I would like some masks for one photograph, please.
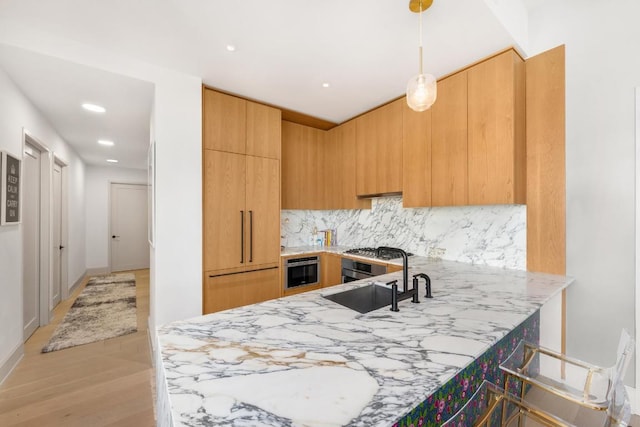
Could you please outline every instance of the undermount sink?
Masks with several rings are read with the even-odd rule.
[[[328,299],[363,314],[387,306],[391,304],[392,292],[390,288],[385,287],[374,284],[371,284],[366,286],[330,295],[323,296]]]

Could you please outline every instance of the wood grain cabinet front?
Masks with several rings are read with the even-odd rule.
[[[204,282],[203,305],[203,314],[207,314],[277,298],[281,297],[280,286],[280,274],[278,266],[270,268],[236,273],[221,273],[213,272],[205,273]]]
[[[402,163],[403,155],[402,151],[403,125],[402,115],[403,111],[403,105],[406,101],[402,98],[367,113],[355,119],[356,123],[356,187],[358,196],[368,196],[386,194],[398,194],[402,192]]]
[[[211,150],[204,150],[203,215],[203,262],[205,271],[239,268],[250,268],[261,265],[279,263],[280,253],[280,245],[279,160],[269,159]]]
[[[321,130],[283,120],[282,128],[282,209],[348,209],[371,208],[371,200],[359,199],[356,195],[356,128],[355,121],[349,121],[328,131]]]
[[[205,276],[203,281],[204,311],[210,312],[279,297],[280,225],[280,110],[208,89],[203,87],[203,269]],[[258,287],[257,282],[271,283],[271,275],[275,275],[275,286]],[[269,272],[274,266],[277,272]]]
[[[324,159],[324,202],[323,209],[371,209],[371,199],[358,198],[356,188],[356,124],[354,119],[327,131],[323,155]]]
[[[526,197],[526,177],[524,65],[523,61],[512,48],[438,81],[438,98],[430,110],[416,114],[405,106],[403,113],[403,201],[404,207],[433,206],[454,206],[500,204],[524,204]]]
[[[432,109],[432,175],[431,179],[432,187],[432,206],[459,206],[468,204],[468,163],[467,140],[468,136],[467,115],[467,71],[462,71],[438,82],[438,98]]]
[[[246,154],[246,121],[247,101],[241,98],[228,95],[207,88],[203,88],[203,148],[241,154]]]
[[[244,155],[212,150],[204,150],[203,178],[203,266],[205,271],[243,267],[245,263],[245,250],[246,194],[246,159]]]
[[[321,277],[322,287],[328,287],[342,284],[342,273],[341,275],[342,268],[341,264],[342,256],[338,254],[328,253],[323,253],[321,259]]]
[[[203,88],[203,148],[208,149],[275,159],[280,159],[281,125],[281,113],[279,109],[215,91],[208,88]]]
[[[286,121],[282,121],[282,209],[322,209],[324,205],[323,165],[324,161],[323,151],[326,135],[325,131]]]
[[[468,72],[468,204],[473,205],[502,204],[524,204],[526,200],[525,98],[525,66],[523,61],[512,49],[471,67]]]

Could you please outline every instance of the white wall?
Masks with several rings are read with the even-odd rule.
[[[72,149],[67,145],[33,105],[27,99],[9,78],[2,68],[0,68],[0,131],[0,149],[22,158],[23,127],[68,165],[68,189],[69,235],[68,247],[70,251],[68,267],[69,274],[67,286],[74,283],[85,271],[85,247],[84,177],[85,169],[82,161]],[[2,369],[8,359],[22,344],[23,321],[22,316],[22,225],[0,227],[0,380],[2,376]]]
[[[152,272],[150,279],[150,328],[172,321],[200,315],[202,308],[202,294],[201,273],[202,269],[201,130],[201,100],[202,82],[200,78],[173,71],[55,35],[30,26],[27,22],[4,21],[0,15],[0,42],[84,65],[153,83],[155,87],[153,111],[154,117],[152,133],[156,139],[156,243],[150,257]]]
[[[69,241],[67,246],[69,267],[67,289],[71,288],[77,281],[82,279],[86,271],[86,253],[85,224],[86,220],[85,211],[85,188],[86,166],[77,155],[74,160],[67,169],[68,185],[68,237]]]
[[[87,269],[107,269],[109,265],[109,205],[110,183],[147,184],[147,170],[132,169],[115,167],[88,165],[86,175],[86,261]]]
[[[635,223],[634,184],[635,180],[634,113],[634,87],[640,86],[640,57],[637,53],[640,36],[640,2],[633,0],[602,2],[579,0],[551,1],[531,13],[529,22],[531,55],[561,44],[566,44],[566,94],[567,238],[567,274],[577,278],[567,294],[567,353],[590,362],[606,366],[613,365],[618,338],[622,327],[634,332],[635,242],[634,231]],[[627,375],[627,383],[633,384],[634,373],[632,366]]]

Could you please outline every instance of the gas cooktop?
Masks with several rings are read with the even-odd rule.
[[[387,251],[389,250],[367,247],[362,248],[356,248],[345,251],[346,254],[356,255],[373,258],[384,260],[390,260],[400,258],[400,256],[396,251]],[[408,256],[412,256],[412,253],[407,253]]]

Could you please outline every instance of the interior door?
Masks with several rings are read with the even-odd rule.
[[[247,255],[244,243],[244,230],[243,226],[248,214],[245,208],[245,155],[209,150],[204,150],[204,180],[203,187],[204,219],[203,223],[204,247],[204,271],[234,268],[245,266]]]
[[[23,204],[24,208],[22,213],[23,243],[23,324],[24,332],[23,337],[25,341],[33,334],[40,324],[40,216],[41,178],[40,151],[27,144],[24,151]]]
[[[52,221],[52,248],[51,252],[52,256],[52,265],[51,300],[51,309],[55,308],[61,301],[61,251],[63,250],[61,229],[62,225],[62,171],[60,165],[54,163],[53,172],[53,180]]]
[[[246,257],[248,265],[260,265],[274,263],[279,263],[280,255],[280,199],[279,160],[247,156],[246,164],[247,172],[246,200],[247,216],[245,223],[246,230],[245,237],[246,241],[245,246],[248,251]]]
[[[147,186],[134,184],[117,184],[111,183],[111,272],[149,268],[149,247],[147,229],[148,225],[147,196]]]

